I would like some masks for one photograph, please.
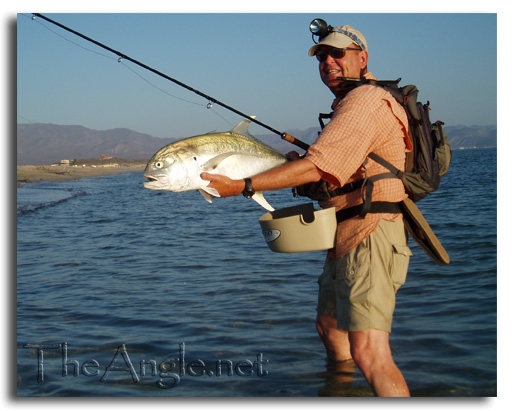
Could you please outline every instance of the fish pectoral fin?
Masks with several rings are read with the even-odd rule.
[[[212,158],[202,165],[201,167],[204,171],[209,172],[217,168],[221,162],[222,162],[227,158],[235,154],[237,154],[233,152],[228,152],[230,153],[224,153],[216,156]]]
[[[200,193],[205,199],[207,201],[210,203],[212,203],[212,197],[220,197],[219,193],[216,189],[209,187],[205,187],[203,188],[198,190]]]
[[[200,189],[199,191],[198,189],[199,192],[204,198],[207,202],[212,203],[212,199],[211,196],[204,191]]]
[[[269,211],[275,211],[275,210],[267,201],[264,197],[262,193],[262,192],[257,191],[252,197],[253,200],[255,201],[264,208]]]

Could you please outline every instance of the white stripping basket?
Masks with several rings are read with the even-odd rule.
[[[315,251],[333,248],[334,246],[337,225],[335,208],[331,208],[319,210],[315,210],[313,203],[309,203],[302,205],[286,208],[268,213],[262,216],[259,221],[264,237],[270,249],[275,252],[287,253]]]

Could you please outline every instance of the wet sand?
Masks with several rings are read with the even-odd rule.
[[[147,164],[132,164],[130,165],[123,165],[115,167],[97,167],[87,166],[83,167],[63,166],[51,166],[47,165],[43,166],[38,166],[26,165],[17,167],[17,184],[45,181],[54,182],[75,180],[86,177],[91,177],[104,176],[121,173],[143,171]]]

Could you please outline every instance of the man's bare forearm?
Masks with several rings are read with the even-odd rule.
[[[305,159],[289,162],[277,167],[252,177],[252,182],[253,186],[256,191],[269,191],[276,190],[298,186],[306,183],[319,181],[322,175],[320,170],[310,161]],[[228,177],[214,174],[202,173],[202,178],[212,181],[209,186],[217,189],[221,196],[224,197],[239,195],[244,190],[245,184],[243,180],[233,180]]]

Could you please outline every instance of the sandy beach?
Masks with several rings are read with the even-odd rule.
[[[86,177],[93,177],[110,175],[119,173],[143,171],[146,165],[142,163],[140,164],[121,165],[116,167],[92,166],[79,167],[59,165],[54,166],[46,165],[35,166],[31,165],[17,166],[17,184],[45,181],[55,182],[75,180]]]

